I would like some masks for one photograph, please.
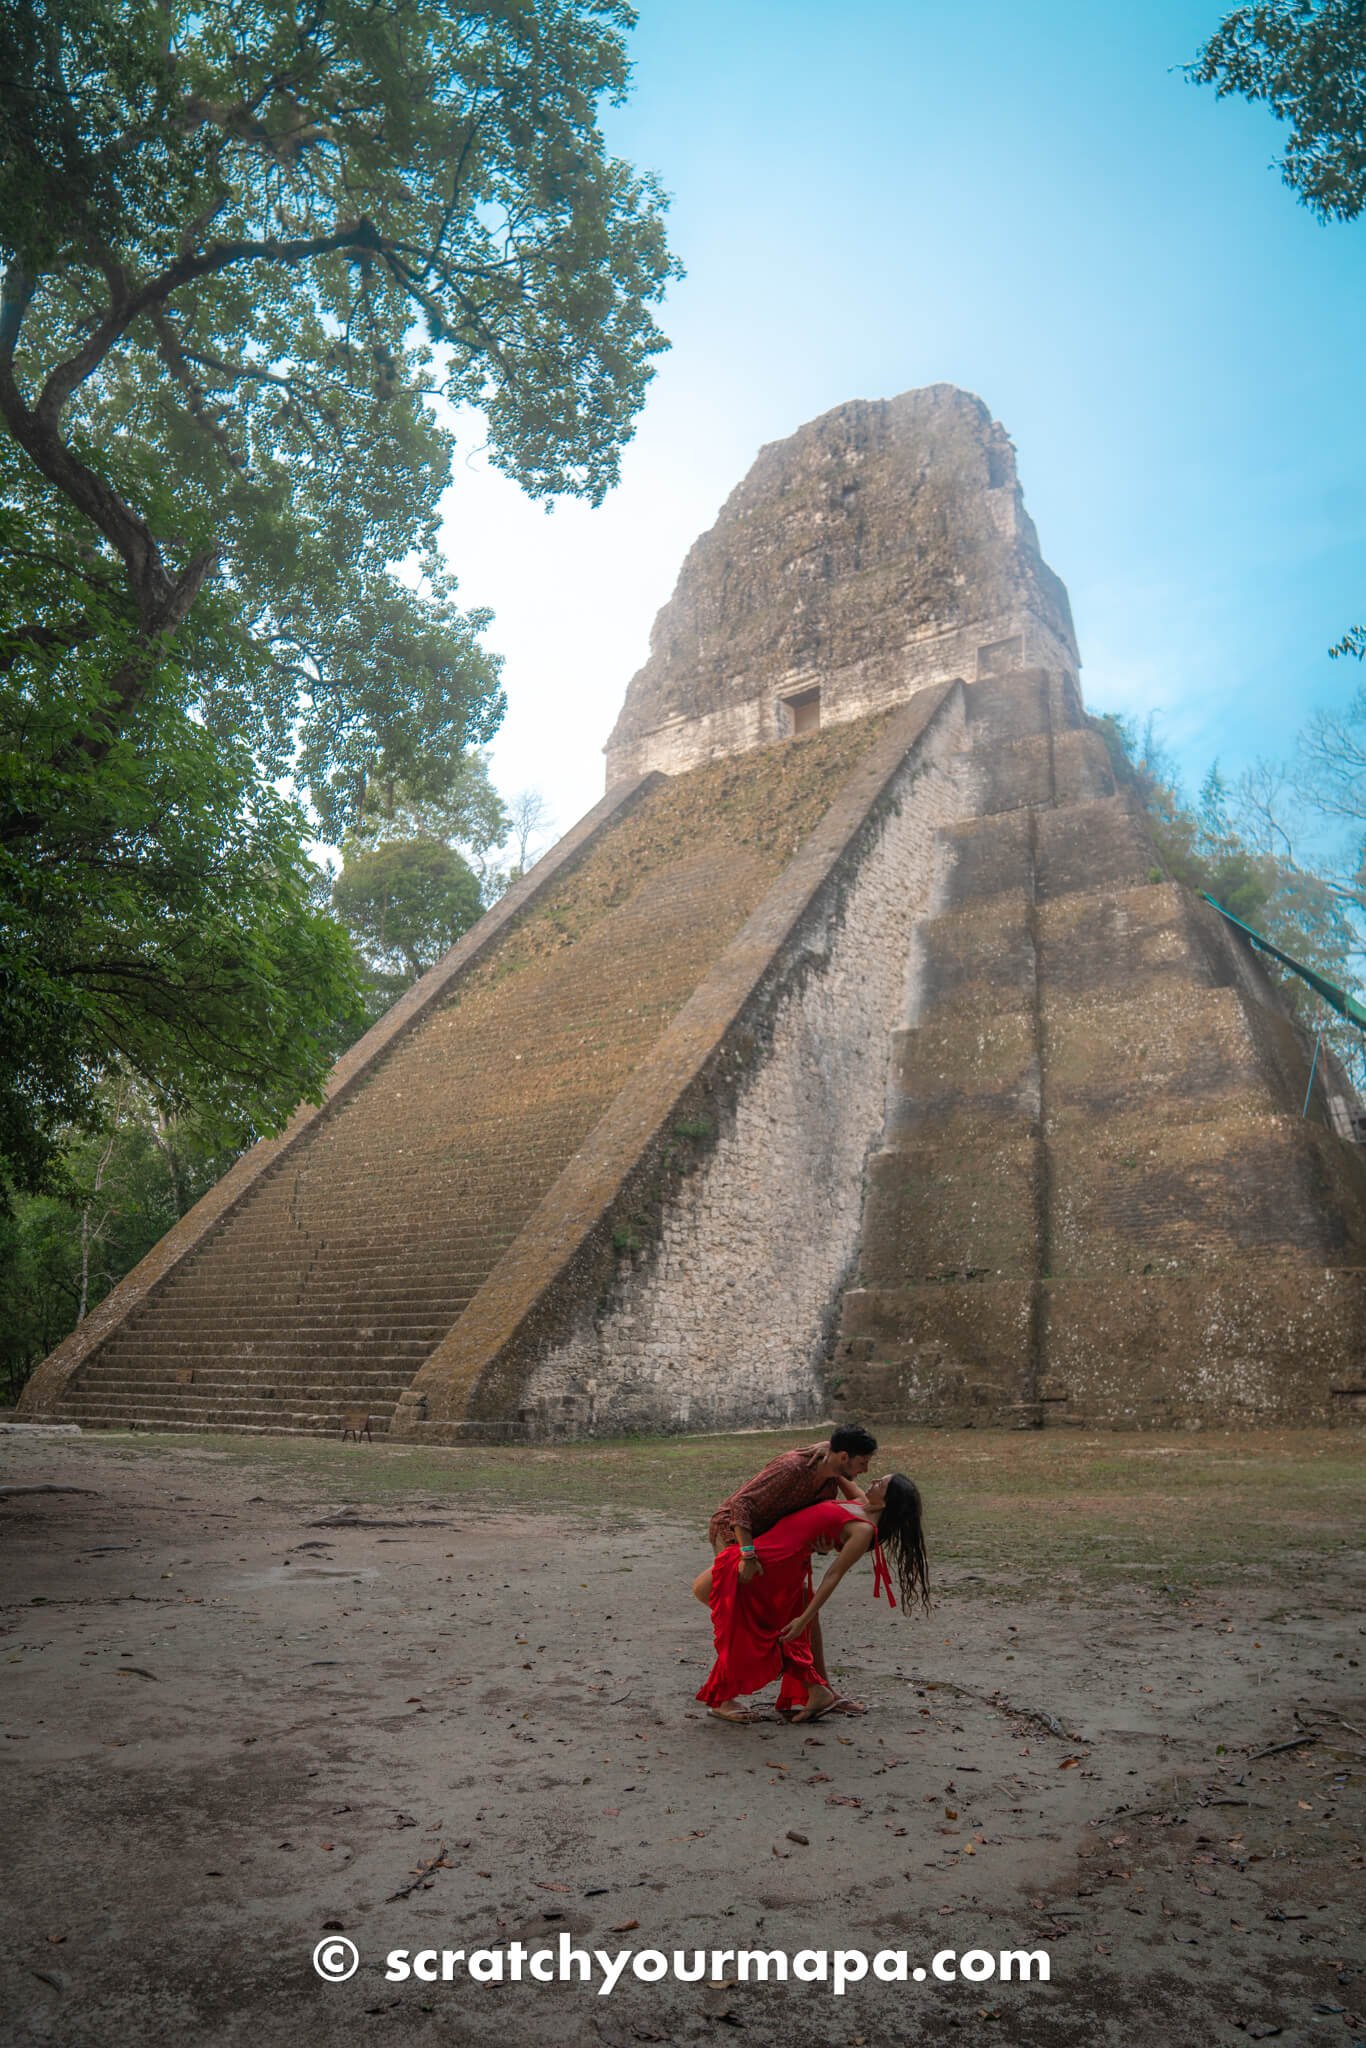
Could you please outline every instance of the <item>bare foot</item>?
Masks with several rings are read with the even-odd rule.
[[[748,1724],[757,1717],[737,1700],[732,1700],[707,1709],[711,1717],[738,1724]]]

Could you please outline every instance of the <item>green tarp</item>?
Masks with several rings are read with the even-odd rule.
[[[1314,969],[1295,959],[1236,917],[1207,892],[1201,892],[1205,900],[1248,937],[1257,948],[1272,956],[1300,977],[1312,988],[1342,1017],[1366,1033],[1366,1006],[1345,990],[1328,980]]]

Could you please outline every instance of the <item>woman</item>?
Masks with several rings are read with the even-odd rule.
[[[904,1604],[930,1604],[919,1491],[906,1475],[894,1474],[867,1488],[868,1510],[847,1500],[824,1501],[785,1517],[754,1542],[761,1571],[746,1582],[739,1578],[739,1550],[732,1542],[694,1582],[693,1595],[711,1606],[717,1657],[709,1677],[697,1694],[714,1717],[740,1723],[755,1718],[740,1697],[758,1691],[782,1675],[778,1712],[794,1707],[793,1721],[816,1721],[835,1704],[836,1696],[815,1664],[807,1632],[813,1619],[852,1566],[872,1548],[875,1557],[874,1596],[886,1588],[890,1605],[896,1605],[883,1546],[893,1560]],[[811,1558],[815,1550],[838,1552],[816,1592],[811,1589]]]

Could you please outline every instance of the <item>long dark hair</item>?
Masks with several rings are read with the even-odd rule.
[[[877,1535],[891,1559],[904,1609],[908,1611],[918,1604],[927,1612],[931,1605],[927,1558],[924,1546],[921,1497],[915,1483],[904,1474],[896,1473],[889,1478],[883,1507],[877,1521]]]

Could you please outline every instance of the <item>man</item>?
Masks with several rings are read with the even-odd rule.
[[[782,1517],[839,1494],[867,1507],[866,1495],[854,1482],[867,1470],[878,1443],[871,1433],[858,1425],[840,1425],[827,1441],[781,1453],[731,1496],[714,1512],[708,1531],[714,1555],[735,1540],[741,1552],[739,1576],[743,1582],[763,1571],[754,1549],[754,1537],[769,1530]],[[810,1625],[809,1640],[818,1670],[827,1670],[819,1618]],[[865,1711],[857,1701],[838,1699],[835,1710],[853,1713]]]

